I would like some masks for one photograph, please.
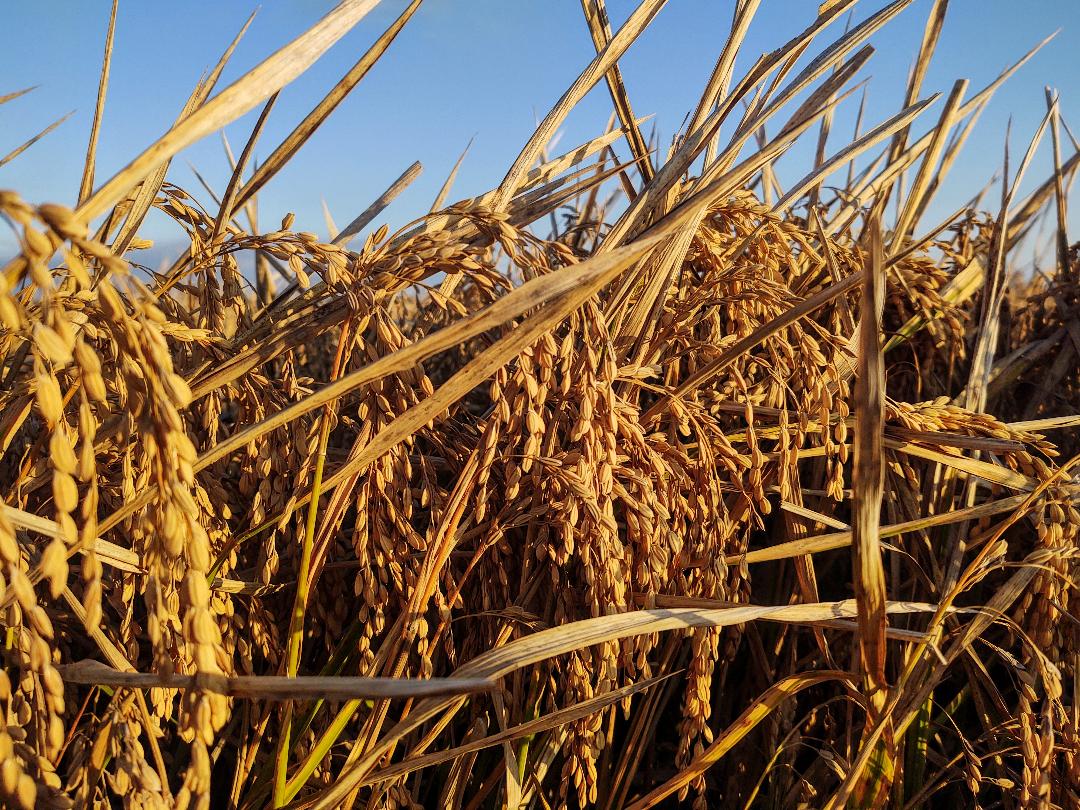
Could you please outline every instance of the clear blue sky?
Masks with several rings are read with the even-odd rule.
[[[463,147],[476,136],[451,198],[480,194],[497,183],[540,119],[594,55],[578,0],[427,0],[381,61],[259,199],[264,228],[292,210],[299,226],[323,234],[323,199],[341,227],[363,209],[414,160],[422,161],[424,173],[382,218],[396,226],[426,210]],[[0,95],[35,84],[38,90],[0,107],[0,155],[7,152],[69,110],[76,113],[57,130],[0,171],[0,188],[14,188],[30,201],[74,202],[91,119],[110,0],[6,0],[0,40]],[[924,88],[947,92],[956,78],[969,77],[973,93],[1049,32],[1064,30],[999,92],[982,119],[937,209],[957,206],[982,186],[1000,164],[1007,119],[1012,115],[1014,163],[1045,113],[1044,86],[1061,86],[1063,115],[1080,137],[1080,101],[1072,91],[1080,69],[1080,3],[1075,0],[952,0],[944,33]],[[210,67],[256,5],[245,0],[120,1],[111,83],[99,148],[98,182],[114,172],[167,129],[202,73]],[[636,114],[652,114],[665,146],[693,108],[721,47],[730,23],[733,0],[671,0],[621,63]],[[401,11],[406,0],[385,0],[281,96],[256,151],[265,156]],[[859,78],[870,78],[867,123],[873,125],[896,112],[931,1],[918,0],[872,41],[878,50]],[[309,27],[334,5],[328,0],[266,0],[227,69],[222,87]],[[806,26],[814,16],[817,0],[764,0],[741,52],[740,69]],[[206,200],[187,165],[192,164],[219,190],[230,175],[219,139],[211,137],[187,150],[175,161],[170,179]],[[611,109],[603,84],[569,117],[559,143],[567,148],[601,132]],[[254,120],[254,112],[227,128],[234,149],[240,149]],[[607,0],[613,24],[617,27],[636,4],[635,0]],[[849,132],[857,98],[839,115],[833,150]],[[1029,180],[1041,180],[1049,173],[1049,152],[1044,148]],[[864,0],[857,7],[857,20],[879,9],[886,0]],[[173,235],[157,220],[147,235],[167,243]],[[843,23],[834,24],[817,49],[842,32]],[[10,234],[0,230],[0,248],[11,248]],[[918,128],[931,125],[942,102]],[[789,176],[801,174],[796,153]]]

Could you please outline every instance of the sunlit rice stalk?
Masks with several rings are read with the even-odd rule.
[[[928,2],[922,38],[896,106],[873,119],[866,78],[897,17],[920,12],[911,0],[812,3],[791,40],[740,67],[753,32],[768,31],[775,4],[738,0],[683,126],[669,143],[647,129],[627,63],[650,38],[672,36],[665,0],[639,1],[614,28],[604,0],[581,0],[588,53],[494,188],[462,188],[465,164],[488,159],[471,144],[437,144],[457,163],[387,167],[396,180],[321,216],[311,232],[259,197],[378,64],[393,74],[394,44],[425,6],[412,0],[262,156],[289,84],[367,17],[374,0],[346,0],[290,43],[220,87],[252,18],[185,99],[172,126],[111,178],[96,179],[111,135],[105,100],[127,40],[124,4],[112,3],[81,174],[72,179],[74,210],[0,191],[0,210],[18,245],[0,272],[0,747],[2,807],[458,808],[633,807],[1080,807],[1080,637],[1076,622],[1080,576],[1080,252],[1068,233],[1068,197],[1080,160],[1062,96],[1048,87],[1045,116],[1001,175],[1000,200],[983,212],[987,188],[955,189],[981,115],[1002,83],[1033,58],[1049,36],[973,93],[962,76],[931,88],[950,3]],[[173,158],[259,107],[222,175],[193,165],[197,188],[179,188]],[[613,108],[582,143],[556,155],[558,132],[601,81]],[[404,194],[424,171],[444,177],[431,210],[393,230]],[[183,243],[156,272],[146,271],[147,221],[175,228]],[[18,133],[2,161],[34,161],[43,140],[73,136],[64,123]],[[19,91],[0,93],[0,113],[18,129]],[[463,108],[489,102],[454,84],[441,88]],[[939,210],[956,189],[963,206]]]

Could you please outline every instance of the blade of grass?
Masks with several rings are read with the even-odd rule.
[[[233,121],[279,90],[302,73],[376,5],[379,0],[344,0],[313,27],[181,120],[124,168],[105,183],[75,210],[75,215],[80,221],[88,222],[120,200],[131,186],[145,178],[168,161],[181,150]],[[241,206],[247,199],[241,195],[236,203]]]
[[[759,697],[710,745],[696,757],[687,767],[683,768],[674,776],[644,796],[627,805],[627,810],[647,810],[688,785],[704,773],[727,753],[763,720],[787,700],[805,689],[832,681],[850,682],[851,674],[839,671],[824,671],[789,676],[775,684]]]
[[[427,679],[376,678],[333,676],[284,677],[280,676],[227,676],[204,673],[197,675],[147,673],[124,671],[93,660],[83,660],[58,668],[65,682],[75,684],[104,685],[134,689],[205,690],[233,697],[285,702],[318,699],[335,701],[351,699],[413,699],[423,696],[433,697],[490,691],[494,685],[489,679],[431,678]]]
[[[466,678],[485,677],[494,680],[542,660],[604,642],[646,634],[696,627],[730,626],[766,618],[799,623],[857,616],[858,610],[853,599],[841,602],[767,607],[752,606],[714,610],[694,609],[661,609],[636,611],[583,620],[526,636],[483,654],[457,669],[454,677]],[[335,783],[313,802],[312,810],[329,810],[354,789],[372,770],[387,750],[407,734],[421,726],[449,705],[446,701],[432,700],[417,704],[409,717],[387,732],[378,744],[339,775]],[[892,602],[885,607],[889,613],[934,612],[934,605]]]
[[[852,562],[854,591],[859,608],[857,637],[862,689],[866,702],[868,728],[887,719],[883,716],[888,688],[885,672],[887,647],[885,606],[887,594],[880,539],[880,516],[884,486],[885,468],[883,426],[885,403],[885,374],[880,335],[885,293],[884,260],[879,205],[871,214],[868,226],[870,245],[863,275],[857,360],[858,366],[854,395],[855,427],[853,471],[854,520],[852,526]],[[871,777],[856,788],[861,807],[870,807],[880,803],[891,786],[895,748],[891,732],[887,731],[878,755],[882,767],[871,772]]]
[[[118,5],[118,0],[113,0],[110,14],[94,113],[81,183],[78,198],[79,203],[85,200],[92,191],[96,161],[97,147],[109,79]]]
[[[461,166],[473,143],[474,138],[471,138],[455,163],[451,171],[445,180],[431,206],[431,212],[435,212],[443,207],[457,176]]]
[[[403,191],[421,174],[423,167],[418,160],[402,173],[368,208],[342,229],[333,241],[336,245],[345,245],[379,215]]]
[[[72,111],[58,119],[43,130],[3,157],[0,157],[0,168],[13,160],[40,140],[61,125],[73,115],[75,111]]]
[[[615,60],[605,76],[614,107],[621,123],[631,150],[644,182],[648,182],[653,175],[653,168],[649,159],[649,151],[644,138],[635,119],[618,63]],[[582,7],[594,46],[598,56],[613,38],[604,0],[581,0]]]

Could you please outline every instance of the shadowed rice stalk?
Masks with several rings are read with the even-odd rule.
[[[118,11],[114,2],[77,208],[32,203],[0,190],[0,209],[20,242],[0,273],[0,593],[4,629],[0,693],[0,803],[14,807],[702,807],[1074,807],[1080,805],[1080,651],[1076,615],[1080,486],[1080,251],[1067,239],[1068,192],[1080,159],[1054,95],[1020,162],[1006,153],[1000,206],[984,213],[981,195],[941,222],[925,216],[988,100],[1037,47],[973,94],[961,78],[937,113],[923,85],[949,5],[935,1],[898,114],[862,125],[843,146],[832,122],[874,49],[866,42],[911,3],[877,4],[857,26],[840,25],[857,0],[823,2],[806,31],[736,75],[733,66],[760,2],[740,0],[694,114],[668,150],[645,135],[618,66],[665,4],[646,0],[614,31],[602,0],[581,0],[596,55],[539,126],[496,189],[449,205],[456,165],[431,212],[395,232],[368,227],[421,170],[418,163],[339,231],[327,210],[328,238],[259,219],[258,195],[388,49],[421,3],[412,3],[270,155],[260,138],[279,91],[365,16],[376,0],[346,0],[311,29],[225,89],[217,83],[237,41],[192,93],[175,125],[113,178],[94,177]],[[261,105],[262,114],[226,176],[188,191],[168,182],[170,161],[184,148]],[[548,144],[574,106],[600,81],[609,89],[617,127],[558,157]],[[140,229],[151,208],[169,217],[191,245],[158,273],[139,265]],[[1016,269],[1045,211],[1055,223],[1050,257],[1033,277]],[[801,137],[818,145],[803,178],[784,190],[773,165]],[[1027,199],[1015,194],[1042,140],[1052,145],[1053,167]],[[57,123],[1,160],[19,159]]]

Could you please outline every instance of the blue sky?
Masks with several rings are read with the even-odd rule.
[[[298,226],[324,234],[323,199],[341,227],[362,210],[415,159],[425,172],[380,219],[397,226],[426,211],[461,150],[475,136],[451,198],[478,194],[497,184],[536,124],[594,55],[578,0],[427,0],[371,73],[259,198],[263,226],[269,229],[286,211],[296,212]],[[0,188],[14,188],[30,201],[74,202],[91,120],[109,8],[109,0],[7,0],[0,37],[0,95],[35,84],[36,91],[0,107],[0,154],[6,153],[66,112],[76,112],[65,124],[0,171]],[[1080,100],[1069,93],[1080,70],[1080,1],[952,0],[942,39],[925,84],[926,91],[947,92],[956,78],[969,77],[973,93],[1044,36],[1061,27],[1063,31],[999,92],[979,124],[936,209],[944,213],[973,195],[1000,166],[1007,121],[1012,115],[1014,164],[1045,112],[1044,85],[1061,86],[1063,115],[1080,137]],[[114,172],[166,130],[202,73],[211,67],[255,5],[242,0],[120,1],[111,83],[99,146],[98,183]],[[729,30],[732,0],[671,0],[620,64],[637,115],[652,114],[665,146],[693,108]],[[385,0],[281,96],[255,154],[265,156],[401,11],[406,0]],[[896,112],[932,0],[918,0],[872,41],[878,50],[860,76],[870,80],[866,121],[872,126]],[[309,27],[334,5],[327,0],[266,0],[223,76],[225,85]],[[812,21],[817,3],[811,0],[764,0],[741,52],[741,71],[760,54],[777,47]],[[170,179],[206,200],[187,164],[193,164],[216,189],[224,188],[229,172],[219,138],[211,137],[185,151],[175,162]],[[568,148],[601,132],[611,111],[606,89],[601,83],[562,127],[560,146]],[[831,149],[844,145],[858,98],[841,110]],[[235,149],[240,150],[255,119],[253,112],[226,129]],[[607,0],[613,24],[617,27],[637,3],[633,0]],[[147,235],[166,245],[175,235],[161,219],[149,223]],[[1048,175],[1050,154],[1044,147],[1026,186]],[[796,151],[787,161],[790,179],[805,172],[805,151]],[[857,7],[856,20],[878,10],[886,0],[864,0]],[[834,24],[817,49],[842,33],[842,23]],[[917,129],[931,125],[941,107],[940,101]],[[0,247],[11,247],[10,234],[0,230]]]

